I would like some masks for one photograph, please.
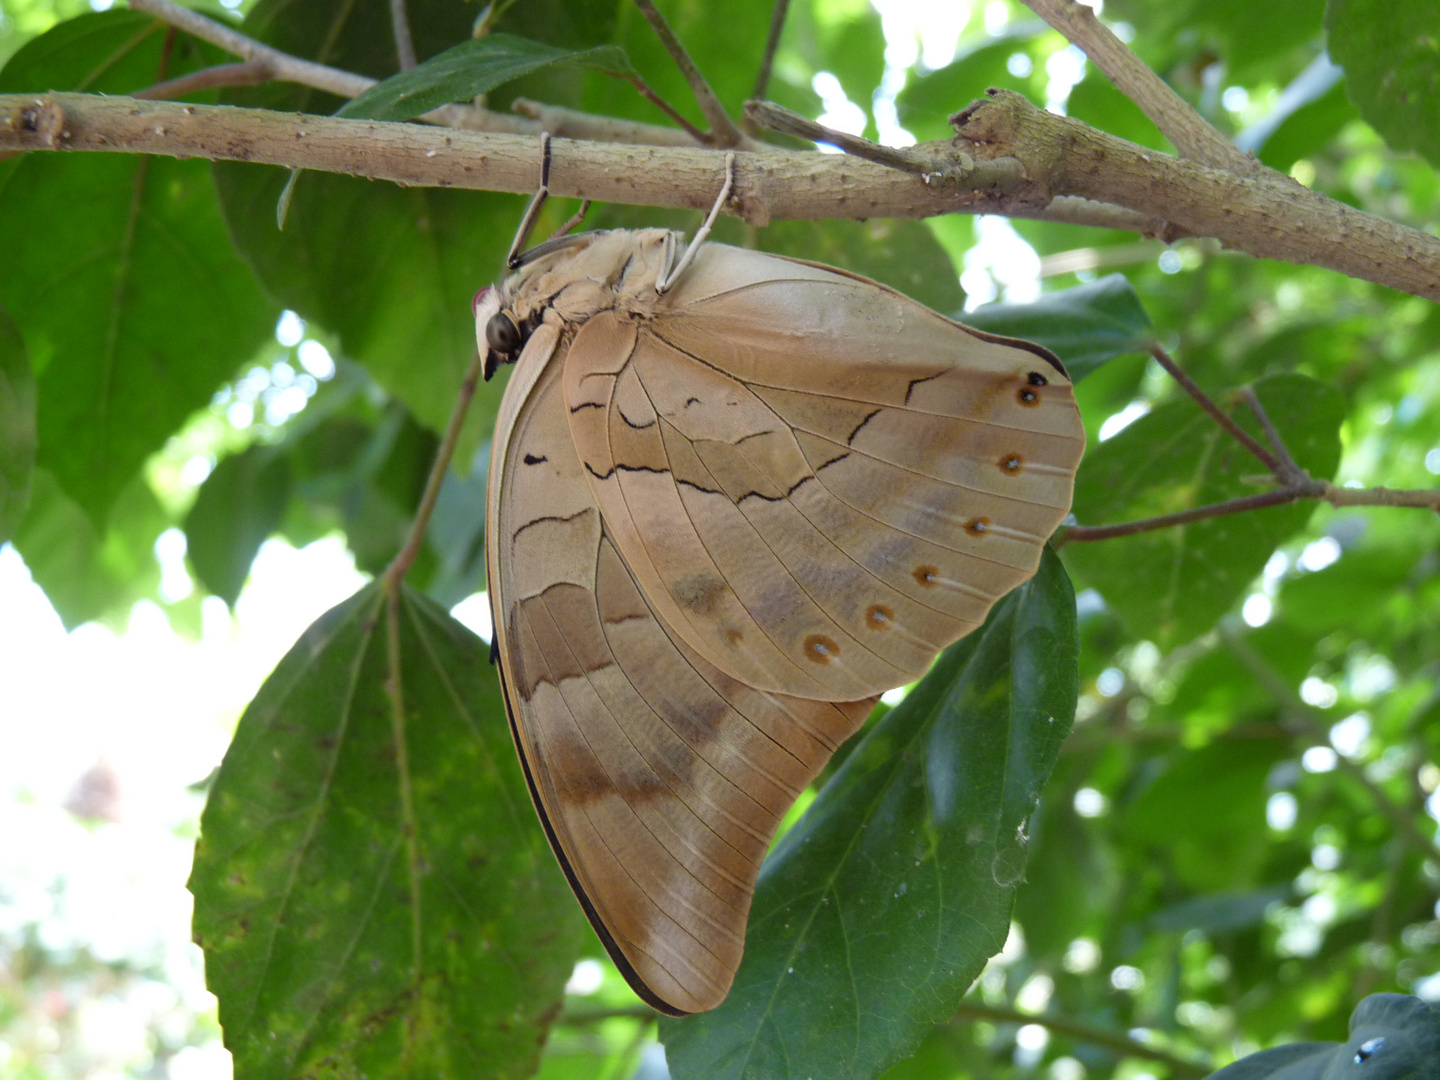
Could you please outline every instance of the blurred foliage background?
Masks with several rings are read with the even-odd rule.
[[[1031,857],[1008,941],[961,1004],[889,1077],[1084,1080],[1197,1077],[1257,1049],[1294,1040],[1343,1040],[1349,1010],[1366,994],[1393,989],[1440,1001],[1440,517],[1417,510],[1303,506],[1061,550],[1079,597],[1080,693],[1075,723],[1031,826]],[[362,572],[378,573],[401,544],[470,348],[469,295],[496,275],[523,201],[506,195],[406,190],[330,174],[302,176],[284,233],[273,228],[283,170],[240,164],[42,155],[0,161],[0,405],[38,395],[36,466],[24,485],[0,487],[0,528],[66,624],[126,625],[138,601],[156,603],[180,634],[199,634],[206,595],[235,604],[263,540],[278,534],[297,546],[340,533]],[[1433,304],[1327,271],[1235,256],[1204,240],[1163,244],[1073,226],[957,215],[922,223],[786,223],[755,236],[726,221],[720,238],[838,264],[898,285],[944,312],[1020,303],[1123,273],[1162,342],[1215,398],[1254,384],[1304,464],[1353,486],[1434,487],[1440,474],[1440,315]],[[1266,163],[1337,200],[1436,233],[1440,125],[1375,89],[1389,43],[1366,29],[1388,19],[1411,36],[1440,33],[1427,3],[1106,0],[1102,17],[1209,120]],[[1077,50],[1009,0],[794,0],[768,96],[809,116],[889,142],[947,137],[946,117],[992,86],[1008,87],[1114,134],[1166,151],[1161,135]],[[1254,464],[1232,456],[1153,361],[1134,351],[1096,367],[1077,388],[1091,442],[1074,507],[1082,525],[1128,520],[1240,493]],[[0,92],[70,87],[120,94],[221,58],[188,38],[169,48],[147,18],[70,0],[0,0]],[[0,940],[0,1076],[109,1076],[134,1067],[58,1052],[31,1036],[58,991],[103,997],[123,974],[75,951],[52,950],[21,924]],[[539,1065],[543,1077],[663,1077],[654,1028],[592,939]],[[483,587],[483,494],[494,386],[483,392],[412,583],[448,609]],[[571,48],[616,41],[657,91],[699,121],[681,80],[633,6],[620,0],[496,4],[503,29]],[[237,4],[251,34],[305,56],[337,24],[328,62],[381,77],[395,70],[384,3],[313,2]],[[770,16],[771,0],[660,4],[732,113],[751,91]],[[560,68],[500,88],[491,107],[520,96],[658,123],[626,83]],[[440,0],[410,0],[422,57],[469,36],[479,8]],[[144,1075],[180,1075],[175,1049],[214,1031],[203,1012],[189,1032],[151,1030]],[[223,100],[330,113],[338,100],[274,83]],[[196,589],[166,589],[158,540],[179,534]],[[694,224],[693,216],[607,208],[591,224]],[[109,357],[104,385],[76,356]],[[83,1034],[55,1019],[66,1046]]]

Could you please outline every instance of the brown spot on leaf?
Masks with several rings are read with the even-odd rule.
[[[916,581],[923,586],[928,587],[934,587],[938,582],[939,576],[939,572],[936,567],[929,565],[920,565],[913,571],[913,575]]]
[[[868,627],[874,630],[883,630],[888,629],[893,625],[894,613],[887,605],[876,604],[869,607],[866,612],[866,622]]]

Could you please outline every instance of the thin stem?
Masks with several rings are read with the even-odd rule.
[[[1003,191],[1013,188],[1024,180],[1024,170],[1015,159],[999,159],[977,163],[971,155],[946,146],[941,154],[923,149],[889,147],[820,124],[771,102],[751,101],[745,105],[746,118],[758,125],[785,134],[832,145],[854,156],[891,168],[921,176],[928,186],[943,181],[975,183],[976,174],[984,173],[986,190]]]
[[[1283,478],[1283,468],[1279,459],[1245,431],[1206,394],[1174,361],[1158,342],[1150,342],[1148,351],[1217,424],[1267,467],[1278,478]]]
[[[1165,1050],[1150,1046],[1132,1038],[1126,1033],[1051,1014],[1037,1014],[1022,1013],[1013,1009],[990,1006],[968,1000],[962,1001],[952,1019],[961,1022],[979,1020],[1002,1023],[1037,1024],[1080,1041],[1108,1049],[1122,1056],[1139,1058],[1165,1063],[1177,1077],[1196,1078],[1207,1076],[1211,1070],[1207,1064],[1181,1057]]]
[[[783,30],[788,10],[789,0],[776,0],[773,12],[765,49],[758,72],[754,90],[751,99],[761,99],[765,97],[769,82],[774,58]]]
[[[134,92],[131,96],[142,99],[159,100],[175,99],[199,91],[224,87],[258,85],[275,77],[270,64],[262,59],[217,65],[157,83],[147,88]]]
[[[447,471],[455,450],[467,411],[481,377],[483,359],[477,352],[467,370],[453,411],[433,465],[409,535],[404,546],[384,572],[387,588],[395,591],[418,555]]]
[[[640,94],[657,107],[668,117],[685,131],[699,145],[709,145],[709,139],[707,135],[681,114],[677,110],[661,97],[637,74],[618,74],[633,86]]]
[[[1264,408],[1252,386],[1246,385],[1241,392],[1241,397],[1256,417],[1278,459],[1279,465],[1278,476],[1288,483],[1298,483],[1313,482],[1307,473],[1295,462],[1273,422]]]
[[[1324,714],[1305,703],[1278,672],[1244,640],[1234,627],[1222,622],[1219,628],[1221,637],[1229,650],[1271,696],[1292,731],[1318,745],[1329,746],[1329,723]],[[1336,754],[1337,767],[1365,790],[1378,811],[1390,821],[1397,835],[1421,855],[1440,868],[1440,847],[1433,836],[1426,836],[1417,825],[1411,812],[1390,798],[1388,794],[1368,776],[1362,766],[1344,754]]]
[[[400,71],[407,71],[415,67],[417,63],[406,7],[406,0],[391,0],[390,4],[393,34]]]
[[[723,148],[735,147],[743,141],[743,134],[735,124],[666,21],[651,0],[635,0],[636,4],[649,22],[689,84],[702,113],[712,129],[707,143]]]
[[[1067,526],[1055,542],[1056,546],[1074,542],[1090,542],[1125,537],[1188,524],[1203,520],[1291,503],[1304,497],[1290,488],[1280,488],[1275,490],[1198,507],[1170,514],[1105,526]]]
[[[1100,20],[1091,7],[1068,0],[1024,0],[1027,6],[1070,41],[1080,48],[1121,92],[1131,99],[1176,147],[1182,157],[1245,177],[1267,171],[1204,119]]]

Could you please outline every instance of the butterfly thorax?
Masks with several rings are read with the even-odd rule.
[[[587,320],[604,311],[614,310],[640,317],[651,316],[664,301],[655,284],[684,247],[682,236],[665,229],[599,231],[548,242],[527,253],[520,269],[499,286],[477,297],[476,308],[480,347],[488,352],[485,368],[487,380],[500,363],[514,362],[542,322],[559,323],[560,336],[568,338]]]

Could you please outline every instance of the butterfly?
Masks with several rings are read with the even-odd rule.
[[[561,236],[517,256],[509,279],[476,295],[477,338],[488,378],[500,363],[515,364],[495,422],[487,504],[487,566],[498,663],[514,740],[540,818],[561,866],[608,953],[637,994],[656,1010],[678,1017],[714,1008],[726,997],[743,953],[746,922],[759,868],[782,817],[887,689],[919,679],[942,648],[980,626],[995,601],[1035,573],[1045,541],[1067,514],[1085,437],[1064,365],[1044,347],[969,329],[872,280],[841,270],[705,240],[733,182],[733,154],[720,199],[690,245],[671,230],[613,230]]]

